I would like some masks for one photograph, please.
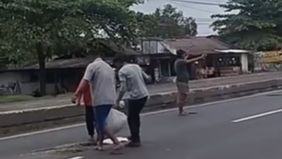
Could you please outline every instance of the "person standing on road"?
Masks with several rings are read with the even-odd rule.
[[[120,91],[119,95],[117,99],[117,103],[118,103],[123,99],[127,100],[128,104],[128,123],[131,135],[129,138],[130,142],[127,145],[127,147],[137,147],[141,146],[140,131],[141,122],[140,121],[140,114],[149,96],[149,95],[148,91],[146,87],[145,80],[149,80],[150,78],[141,68],[139,65],[132,63],[132,59],[125,57],[119,57],[115,59],[115,63],[118,68],[120,68],[118,74],[120,82]]]
[[[122,148],[122,145],[112,132],[109,131],[106,126],[106,120],[108,116],[110,111],[114,105],[116,101],[115,77],[115,74],[111,66],[109,66],[106,62],[102,60],[99,56],[95,61],[88,65],[81,84],[79,89],[84,90],[89,84],[91,87],[92,99],[92,103],[94,107],[94,111],[96,120],[96,126],[98,137],[98,141],[96,149],[103,152],[103,141],[105,136],[107,136],[112,140],[115,145],[113,153],[115,153]],[[75,97],[80,96],[77,94],[75,94]]]
[[[196,58],[188,59],[188,56],[186,52],[182,50],[178,50],[177,53],[177,59],[174,64],[174,68],[176,73],[176,84],[178,92],[177,97],[177,103],[179,110],[179,116],[186,116],[187,114],[184,110],[184,108],[183,108],[187,99],[189,91],[189,84],[191,65],[192,63],[201,59],[205,58],[206,55],[202,55],[202,56]]]
[[[85,114],[86,126],[88,133],[90,137],[90,141],[95,142],[94,140],[95,128],[95,121],[94,110],[92,104],[92,100],[91,95],[90,86],[87,82],[87,87],[86,85],[84,89],[82,86],[81,86],[83,82],[83,79],[82,79],[76,91],[75,90],[75,94],[72,98],[72,103],[79,105],[84,104],[85,110]],[[80,101],[83,100],[83,102]]]

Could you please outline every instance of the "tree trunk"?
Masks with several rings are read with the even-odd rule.
[[[42,96],[46,95],[46,75],[45,60],[44,49],[42,43],[38,43],[37,46],[38,64],[39,62],[39,71],[38,76],[39,74],[40,90],[40,95]]]

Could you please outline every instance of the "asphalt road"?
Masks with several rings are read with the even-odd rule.
[[[39,150],[51,148],[56,146],[81,142],[86,141],[87,137],[83,126],[79,126],[71,128],[54,131],[48,131],[37,134],[32,134],[25,136],[13,137],[9,139],[0,139],[0,158],[3,159],[17,158],[24,159],[40,158],[45,159],[49,158],[56,159],[72,158],[73,157],[89,159],[95,158],[98,159],[143,159],[148,158],[177,159],[282,159],[282,127],[281,123],[282,119],[282,91],[229,100],[192,106],[191,110],[199,112],[198,114],[185,117],[177,117],[175,110],[164,111],[146,114],[143,117],[143,128],[142,132],[143,140],[143,147],[136,149],[130,149],[126,148],[123,155],[117,156],[112,156],[105,152],[95,152],[92,147],[75,151],[44,153],[33,153]],[[122,135],[128,135],[125,130]]]

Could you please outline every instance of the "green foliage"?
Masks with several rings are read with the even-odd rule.
[[[231,0],[225,5],[220,6],[226,9],[227,14],[215,15],[211,16],[217,19],[212,25],[217,32],[226,40],[238,47],[241,47],[246,49],[261,50],[270,50],[277,49],[281,47],[282,37],[282,29],[281,31],[282,23],[282,0]]]
[[[71,1],[67,0],[20,0],[0,0],[0,18],[1,52],[7,52],[9,56],[15,57],[21,57],[18,59],[12,58],[16,61],[20,63],[25,60],[21,60],[23,56],[36,57],[38,51],[35,46],[39,43],[43,45],[44,57],[51,57],[55,52],[58,46],[66,45],[66,47],[71,46],[77,43],[83,44],[88,40],[101,37],[107,37],[125,41],[128,41],[135,36],[134,29],[136,21],[133,13],[127,8],[131,5],[140,2],[136,0],[117,1],[115,0],[76,0]]]
[[[134,38],[136,30],[136,23],[135,14],[129,10],[129,6],[140,2],[140,0],[70,0],[0,0],[0,33],[1,37],[0,42],[0,46],[1,59],[8,60],[9,63],[16,63],[23,64],[31,62],[35,62],[39,63],[40,69],[40,80],[41,94],[45,95],[45,62],[47,58],[51,58],[55,55],[59,54],[60,56],[69,52],[74,48],[78,47],[82,48],[87,47],[87,44],[98,38],[109,38],[115,41],[129,42],[130,40]]]
[[[156,10],[153,14],[149,14],[137,13],[137,20],[139,24],[139,32],[141,36],[148,37],[158,37],[167,38],[189,36],[196,36],[197,34],[197,25],[195,21],[196,20],[191,17],[184,17],[183,13],[172,6],[172,5],[168,4],[162,9],[156,9]]]
[[[20,102],[33,100],[35,99],[31,96],[18,95],[15,95],[11,96],[0,96],[0,104],[5,104],[9,103]]]

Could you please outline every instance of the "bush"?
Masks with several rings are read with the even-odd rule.
[[[3,103],[10,103],[15,102],[26,101],[34,99],[32,96],[18,95],[13,95],[9,96],[0,96],[0,104]]]

